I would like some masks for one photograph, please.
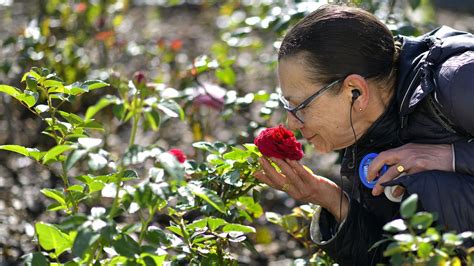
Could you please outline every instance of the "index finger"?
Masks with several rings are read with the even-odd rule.
[[[396,152],[390,151],[386,151],[382,152],[373,159],[368,167],[366,179],[369,181],[371,181],[376,178],[379,172],[385,164],[386,165],[393,165],[399,162],[399,158]]]

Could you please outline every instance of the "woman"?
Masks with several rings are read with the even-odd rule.
[[[311,174],[297,161],[269,158],[280,167],[281,173],[277,172],[266,158],[260,158],[264,170],[256,174],[257,178],[272,187],[285,191],[295,199],[320,205],[324,209],[314,216],[311,227],[311,236],[316,243],[341,265],[369,265],[382,261],[382,248],[367,252],[373,244],[382,238],[382,225],[398,216],[399,204],[388,200],[384,194],[384,185],[399,186],[393,191],[394,196],[418,194],[423,210],[439,213],[438,222],[449,230],[465,231],[474,229],[473,201],[474,183],[474,142],[469,142],[474,132],[473,100],[474,96],[474,49],[468,45],[458,45],[447,36],[467,36],[467,42],[472,44],[472,36],[445,27],[418,38],[398,37],[396,42],[386,26],[369,13],[357,8],[328,5],[320,8],[303,19],[287,33],[280,47],[278,73],[283,103],[288,113],[288,126],[293,130],[299,130],[304,138],[320,152],[344,150],[340,173],[351,181],[353,189],[342,193],[341,188],[329,179]],[[372,182],[384,164],[389,166],[387,172],[380,177],[373,189],[365,188],[359,180],[358,170],[361,159],[370,152],[380,153],[368,168],[367,180]],[[446,42],[437,42],[438,38],[446,38]]]

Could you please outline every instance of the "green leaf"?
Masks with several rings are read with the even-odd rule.
[[[239,224],[228,224],[224,226],[222,230],[224,232],[229,232],[233,231],[245,233],[256,233],[255,228],[251,227],[252,226],[247,226]]]
[[[144,112],[144,114],[146,121],[150,128],[154,131],[158,131],[160,126],[160,117],[159,113],[151,109],[150,111],[146,112]]]
[[[35,105],[39,97],[39,95],[37,92],[33,92],[28,90],[25,90],[24,93],[17,95],[16,98],[17,99],[23,102],[30,108]]]
[[[157,105],[158,109],[159,109],[168,116],[174,118],[179,117],[183,122],[185,115],[183,110],[175,101],[167,99],[169,100],[164,100],[160,101]]]
[[[234,71],[233,71],[231,67],[227,67],[223,68],[220,68],[216,70],[215,74],[218,79],[222,82],[227,85],[233,86],[235,84],[236,80],[236,75]]]
[[[207,151],[212,153],[216,153],[217,152],[216,150],[211,143],[202,141],[200,142],[196,142],[192,144],[192,146],[198,149]]]
[[[415,9],[420,6],[421,2],[421,0],[409,0],[410,7],[413,9]]]
[[[241,179],[240,170],[236,169],[238,170],[234,170],[223,175],[222,178],[223,178],[225,183],[234,186],[239,187],[243,186],[243,183]]]
[[[37,90],[37,82],[36,78],[30,75],[29,74],[26,78],[26,80],[27,88],[32,91],[36,92]]]
[[[217,194],[217,193],[209,189],[192,184],[188,184],[188,186],[191,192],[195,195],[199,197],[204,200],[217,210],[222,213],[226,214],[226,209],[225,205],[222,200]]]
[[[109,84],[103,81],[99,80],[87,80],[89,81],[85,81],[82,85],[87,87],[90,91],[101,88],[108,86],[109,86]]]
[[[48,266],[49,264],[49,263],[44,255],[40,252],[33,252],[35,253],[31,253],[24,256],[23,257],[25,265],[32,266]]]
[[[87,151],[87,150],[82,149],[79,149],[72,151],[67,158],[65,164],[67,170],[70,170],[78,161],[86,156],[88,152]]]
[[[80,258],[83,258],[85,253],[92,248],[93,244],[100,238],[100,233],[89,230],[82,230],[80,231],[79,231],[75,239],[72,250],[72,254]]]
[[[127,180],[135,179],[139,177],[136,171],[132,170],[127,170],[123,172],[123,178]]]
[[[134,239],[127,235],[121,234],[117,240],[113,242],[113,246],[116,252],[121,255],[131,258],[135,258],[135,254],[139,254],[140,250],[140,248],[138,244]]]
[[[228,224],[224,219],[219,218],[209,217],[207,220],[208,226],[211,231],[214,231],[220,226]]]
[[[91,193],[102,190],[105,186],[105,184],[103,182],[99,181],[93,181],[87,184],[89,188],[89,192]]]
[[[418,212],[420,213],[416,213],[410,220],[410,225],[416,229],[420,230],[422,229],[426,229],[431,226],[431,225],[433,222],[433,216],[431,213],[427,212]]]
[[[407,218],[409,218],[414,215],[416,211],[418,198],[417,194],[411,194],[407,199],[402,202],[400,209],[401,216],[406,219]]]
[[[429,258],[431,253],[433,249],[433,247],[431,243],[427,243],[421,242],[423,243],[419,243],[418,249],[417,253],[419,257],[423,259],[427,259]]]
[[[207,222],[208,218],[205,218],[197,220],[186,226],[187,229],[191,229],[202,228],[207,227]]]
[[[115,96],[109,95],[107,95],[102,98],[94,105],[89,107],[86,112],[85,117],[85,121],[89,121],[101,110],[111,104],[115,104],[119,103],[119,99]]]
[[[43,159],[43,163],[46,164],[50,162],[51,161],[56,161],[57,159],[56,157],[66,151],[70,150],[74,148],[74,146],[68,145],[58,145],[49,150],[44,156]]]
[[[84,191],[84,187],[80,185],[76,184],[71,186],[70,186],[66,189],[69,191],[74,191],[83,193],[82,192]]]
[[[115,104],[112,109],[113,113],[120,121],[124,121],[127,111],[124,105],[125,104]]]
[[[446,246],[457,246],[461,245],[463,241],[462,240],[459,236],[453,233],[444,233],[442,236],[442,240]]]
[[[55,189],[50,189],[46,188],[41,190],[41,193],[47,197],[48,197],[57,201],[59,204],[67,207],[65,195],[62,192],[62,191]]]
[[[58,111],[59,114],[64,118],[72,125],[79,125],[84,123],[84,120],[79,116],[73,113],[70,113],[62,111]]]
[[[223,157],[224,159],[228,160],[232,160],[240,162],[245,162],[250,155],[251,154],[247,151],[232,147],[232,151],[229,152],[224,154]]]
[[[140,258],[143,259],[144,262],[146,266],[159,266],[163,265],[163,263],[166,257],[166,253],[165,255],[157,255],[149,253],[142,253],[141,255],[140,253]]]
[[[405,249],[398,244],[400,243],[394,242],[392,244],[391,242],[383,253],[384,256],[387,257],[392,256],[395,254],[397,254],[405,252],[406,249]]]
[[[3,150],[15,152],[24,156],[29,156],[29,152],[26,147],[25,147],[18,145],[1,145],[0,148],[0,150]]]
[[[407,230],[407,227],[405,223],[402,219],[396,219],[384,225],[383,230],[390,232],[395,233],[401,232]]]
[[[46,250],[54,250],[55,255],[58,256],[67,250],[71,248],[72,242],[69,236],[61,231],[53,225],[41,222],[35,224],[36,232],[38,235],[38,240],[42,248]]]
[[[183,234],[180,228],[181,227],[175,226],[169,226],[165,228],[169,229],[168,230],[182,237],[183,237]]]
[[[12,97],[17,98],[18,95],[22,92],[14,87],[6,85],[0,85],[0,92],[3,92],[11,96]]]

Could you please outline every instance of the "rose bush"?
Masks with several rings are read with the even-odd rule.
[[[300,160],[304,154],[302,150],[302,145],[296,139],[296,138],[292,132],[281,125],[277,127],[264,129],[255,139],[254,143],[258,148],[262,154],[268,157],[273,157],[281,159]]]

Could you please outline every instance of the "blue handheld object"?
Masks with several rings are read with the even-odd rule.
[[[375,185],[377,182],[378,178],[382,175],[387,171],[388,167],[387,165],[384,165],[380,171],[379,172],[377,178],[370,182],[367,179],[367,174],[370,163],[374,160],[373,159],[379,154],[375,153],[369,153],[363,158],[359,166],[359,176],[362,183],[368,188],[372,189]]]

